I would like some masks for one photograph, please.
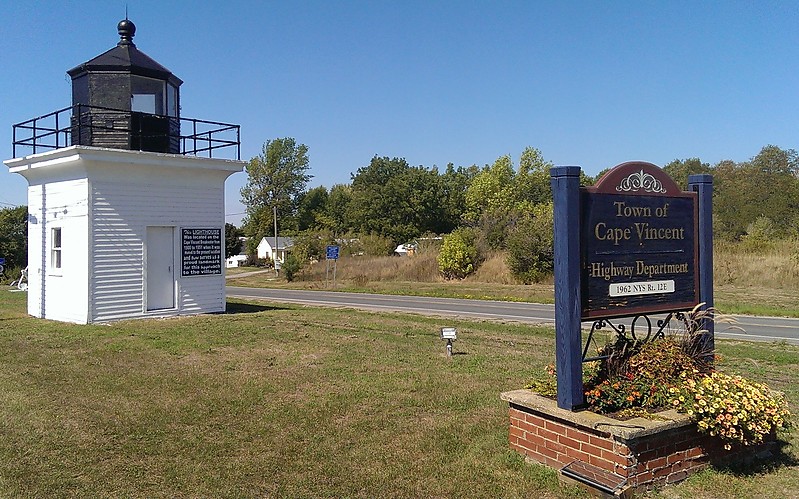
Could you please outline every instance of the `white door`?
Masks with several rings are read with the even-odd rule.
[[[147,310],[171,309],[175,307],[174,251],[174,227],[151,226],[147,228],[146,241],[146,284]]]

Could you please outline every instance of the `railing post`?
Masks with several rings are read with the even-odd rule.
[[[558,407],[568,410],[576,410],[584,405],[582,374],[581,305],[580,282],[580,193],[579,189],[580,171],[578,166],[550,168],[551,184],[554,206],[554,261],[555,297],[557,396]]]
[[[37,120],[35,117],[33,120],[33,154],[36,154],[37,132]]]
[[[714,324],[713,311],[714,303],[713,280],[713,242],[712,209],[713,177],[709,174],[695,174],[688,177],[688,189],[698,193],[699,236],[699,296],[700,302],[704,303],[704,310],[711,310],[710,314],[704,318],[700,327],[706,332],[703,350],[707,354],[706,358],[712,362],[715,345],[714,338]]]

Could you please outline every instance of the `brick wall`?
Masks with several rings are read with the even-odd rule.
[[[697,432],[694,424],[686,424],[627,439],[603,430],[603,423],[595,423],[593,427],[558,418],[546,413],[511,403],[509,410],[510,422],[509,439],[510,447],[529,459],[559,470],[575,460],[587,463],[627,479],[627,485],[634,487],[646,487],[660,483],[674,483],[682,480],[711,463],[731,460],[744,455],[752,455],[763,449],[748,447],[726,452],[719,440]],[[624,422],[619,421],[617,426],[624,426]]]

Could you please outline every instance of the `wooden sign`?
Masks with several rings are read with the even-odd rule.
[[[222,275],[222,228],[185,228],[181,229],[182,267],[182,276]]]
[[[698,249],[698,205],[696,192],[683,192],[668,175],[655,165],[642,162],[629,162],[617,166],[602,177],[595,186],[580,188],[580,267],[581,317],[585,319],[606,318],[691,308],[699,302]]]

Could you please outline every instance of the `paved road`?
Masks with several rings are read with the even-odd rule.
[[[383,311],[393,311],[438,316],[451,316],[495,320],[502,320],[538,324],[554,324],[554,305],[495,301],[351,293],[338,292],[234,287],[228,286],[226,290],[229,297],[245,298],[277,302],[319,306],[342,307]],[[747,316],[733,316],[737,322],[734,326],[727,324],[717,324],[716,336],[720,338],[739,339],[754,341],[783,341],[799,345],[799,319]]]

